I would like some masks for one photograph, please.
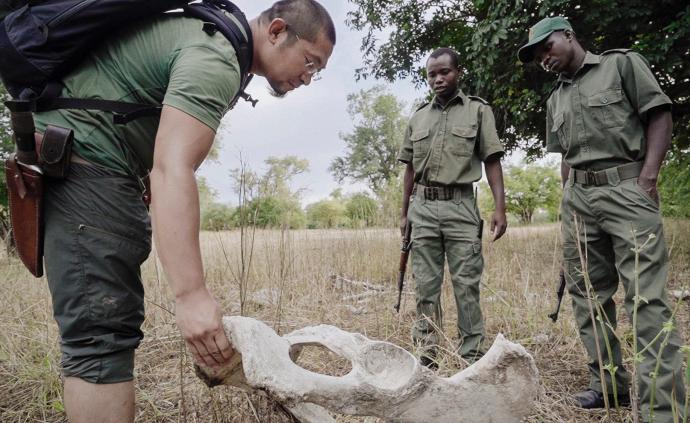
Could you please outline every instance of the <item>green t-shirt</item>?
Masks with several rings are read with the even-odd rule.
[[[194,117],[215,131],[240,85],[240,70],[234,48],[220,32],[212,36],[203,31],[201,20],[177,16],[162,16],[153,20],[136,24],[107,40],[84,59],[83,63],[63,80],[64,86],[61,96],[75,98],[95,98],[156,105],[164,104],[180,110]],[[111,113],[85,110],[57,110],[36,114],[36,130],[43,131],[48,123],[73,129],[75,134],[74,151],[86,160],[129,175],[144,175],[152,168],[154,143],[159,121],[159,117],[143,117],[124,125],[114,125]]]
[[[415,182],[425,185],[453,186],[472,183],[480,179],[482,175],[481,162],[496,154],[503,156],[504,150],[497,134],[493,112],[488,103],[478,97],[467,96],[461,91],[443,107],[436,99],[418,109],[411,118],[397,160],[407,163],[412,163],[415,174]]]
[[[582,170],[601,170],[644,159],[646,151],[645,129],[649,110],[658,106],[671,105],[671,100],[661,89],[644,57],[635,52],[623,50],[611,50],[598,55],[587,52],[581,68],[572,79],[560,75],[556,87],[547,102],[546,151],[561,153],[566,163],[571,167]]]

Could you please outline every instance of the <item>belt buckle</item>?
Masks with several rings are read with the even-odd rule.
[[[433,186],[435,187],[427,187],[427,191],[428,190],[425,194],[427,200],[431,200],[432,201],[437,200],[439,196],[439,192],[438,187]]]
[[[585,183],[588,185],[597,185],[596,180],[595,172],[592,170],[587,170],[585,173]]]

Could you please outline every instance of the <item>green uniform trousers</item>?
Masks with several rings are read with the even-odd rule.
[[[139,268],[149,255],[151,248],[151,226],[147,210],[141,198],[141,186],[135,179],[121,176],[98,166],[72,163],[69,176],[64,180],[47,179],[45,193],[45,261],[48,284],[52,297],[54,316],[59,329],[62,354],[61,366],[64,376],[80,378],[91,383],[104,384],[133,380],[135,350],[143,337],[141,326],[144,320],[144,291]]]
[[[622,365],[620,344],[609,329],[597,323],[596,332],[590,314],[583,273],[583,265],[578,252],[576,228],[573,216],[577,216],[580,242],[583,254],[586,254],[586,268],[595,294],[610,324],[616,328],[616,310],[613,297],[621,280],[625,293],[625,307],[631,322],[634,308],[636,259],[634,249],[634,238],[639,246],[646,245],[639,253],[639,295],[644,298],[637,308],[637,323],[638,351],[649,347],[637,369],[642,418],[649,421],[652,384],[650,374],[655,368],[662,338],[649,346],[673,312],[667,301],[666,286],[668,267],[668,259],[659,207],[653,199],[637,185],[637,178],[620,181],[614,172],[609,179],[609,185],[589,186],[573,183],[572,173],[564,190],[562,205],[562,231],[566,277],[581,338],[589,356],[590,388],[599,391],[603,391],[594,337],[598,337],[604,365],[611,362],[618,367],[615,377],[617,393],[628,392],[630,375]],[[672,391],[677,396],[676,409],[681,410],[685,393],[679,348],[682,342],[677,332],[673,330],[660,358],[660,366],[656,381],[654,405],[654,422],[659,423],[672,422]],[[607,392],[612,395],[613,387],[609,372],[605,370]],[[608,338],[613,356],[608,355],[604,337]],[[648,241],[650,233],[656,237]]]
[[[481,254],[480,223],[480,216],[475,204],[471,184],[461,189],[457,189],[452,200],[427,200],[421,191],[412,196],[408,214],[408,218],[412,226],[412,267],[415,283],[417,319],[412,330],[412,337],[414,342],[428,347],[439,344],[439,336],[435,328],[441,328],[442,316],[440,300],[441,290],[444,274],[444,264],[447,257],[458,314],[457,325],[461,341],[458,351],[460,355],[472,362],[482,355],[481,345],[484,335],[484,323],[479,301],[480,292],[479,287],[483,266],[483,259]]]

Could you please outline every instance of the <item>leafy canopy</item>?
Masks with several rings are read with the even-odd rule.
[[[348,112],[354,123],[353,132],[339,135],[346,144],[346,150],[345,155],[334,159],[329,168],[336,180],[340,183],[347,179],[365,182],[371,190],[379,195],[389,182],[397,176],[401,168],[400,164],[397,160],[398,151],[401,145],[408,119],[403,114],[404,104],[382,86],[377,86],[368,90],[363,90],[358,93],[348,95]]]
[[[663,89],[674,102],[674,114],[676,142],[686,149],[690,144],[690,6],[687,0],[609,0],[576,2],[568,0],[348,0],[356,7],[349,14],[347,23],[351,28],[365,31],[361,47],[365,65],[357,71],[357,78],[373,77],[391,81],[412,75],[419,84],[423,83],[423,61],[433,49],[446,46],[459,51],[464,75],[462,85],[465,92],[486,98],[494,109],[499,133],[508,150],[523,149],[530,158],[543,154],[542,144],[545,128],[545,102],[556,75],[546,73],[532,64],[523,67],[516,58],[518,48],[526,42],[528,29],[545,16],[562,15],[570,20],[582,45],[594,53],[616,48],[631,48],[638,51],[648,59]]]

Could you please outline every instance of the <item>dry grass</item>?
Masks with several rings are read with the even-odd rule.
[[[362,230],[354,231],[257,231],[248,289],[250,293],[265,289],[283,292],[272,304],[246,303],[246,314],[264,321],[280,333],[323,322],[412,349],[408,332],[414,317],[413,295],[404,295],[400,315],[393,312],[399,241],[395,230]],[[567,297],[559,320],[555,325],[546,317],[554,305],[558,266],[557,229],[556,225],[511,229],[499,243],[484,246],[485,267],[482,303],[489,340],[501,331],[510,339],[521,343],[535,356],[544,390],[529,422],[604,422],[605,412],[584,412],[570,405],[569,396],[587,385],[585,353],[579,341]],[[207,389],[196,377],[175,326],[170,292],[153,255],[143,268],[146,287],[147,317],[144,326],[145,338],[137,353],[137,422],[290,422],[272,401],[231,388]],[[57,333],[45,280],[33,280],[14,259],[0,256],[0,393],[0,422],[63,422]],[[238,256],[239,234],[231,233],[202,233],[207,283],[223,305],[227,314],[239,314]],[[666,232],[672,261],[670,287],[690,286],[690,222],[668,222]],[[349,363],[322,350],[311,347],[299,361],[303,366],[319,372],[337,375],[348,371]],[[349,289],[334,282],[334,275],[381,285],[390,290],[385,294],[362,300],[344,298],[362,292],[360,287]],[[454,328],[455,310],[449,284],[445,283],[443,299],[448,351],[453,350],[458,338]],[[690,303],[685,302],[677,317],[686,345],[690,337]],[[465,366],[453,354],[444,354],[440,374],[449,376]],[[373,422],[378,420],[339,416],[338,422]],[[632,421],[628,411],[612,415],[619,421]],[[621,334],[630,330],[621,307]]]

